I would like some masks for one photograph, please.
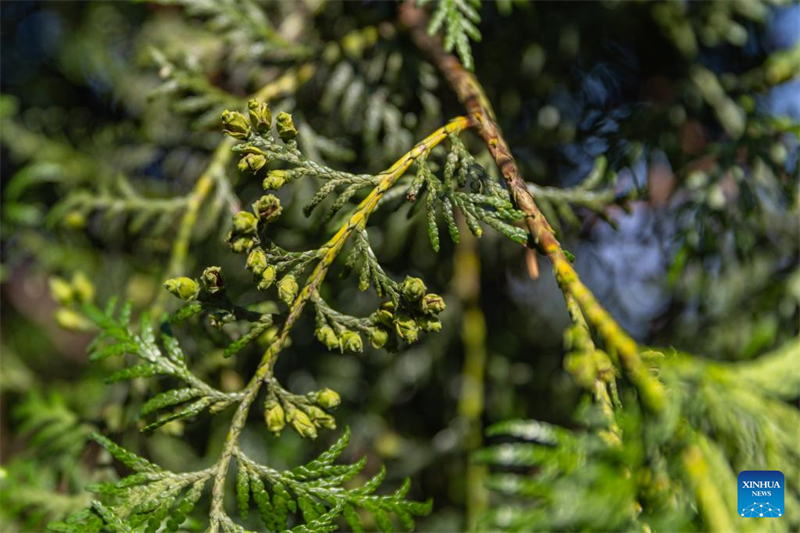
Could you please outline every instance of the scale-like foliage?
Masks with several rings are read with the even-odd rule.
[[[800,491],[795,428],[800,424],[800,410],[786,402],[800,398],[800,340],[796,339],[779,350],[746,363],[718,363],[679,353],[648,352],[644,355],[649,363],[658,366],[660,379],[673,391],[662,417],[650,418],[638,411],[628,397],[615,411],[621,439],[610,443],[598,429],[603,429],[602,418],[586,414],[587,431],[572,431],[536,421],[506,421],[487,428],[489,437],[509,437],[526,441],[497,444],[476,452],[474,460],[497,467],[487,482],[492,490],[516,503],[504,503],[483,516],[486,530],[498,528],[509,531],[580,530],[600,531],[638,529],[675,530],[693,526],[706,531],[758,530],[755,521],[741,522],[736,509],[736,473],[742,470],[782,470],[786,477],[786,513],[778,529],[789,532],[797,526],[800,516],[795,511]]]
[[[303,517],[307,528],[313,529],[310,525],[324,517],[326,523],[341,515],[354,531],[364,531],[363,519],[356,509],[362,509],[371,514],[379,528],[386,533],[394,530],[390,516],[395,515],[405,529],[411,531],[414,527],[413,517],[430,513],[431,502],[421,503],[405,500],[410,487],[410,480],[406,480],[396,491],[389,495],[373,494],[385,478],[385,469],[381,469],[361,486],[351,489],[348,482],[360,473],[366,465],[365,458],[350,465],[333,464],[349,443],[349,428],[345,430],[339,440],[315,460],[290,471],[280,472],[257,464],[240,451],[236,453],[239,474],[237,484],[240,513],[245,519],[249,508],[250,494],[267,529],[274,531],[284,531],[289,513],[296,513]]]
[[[370,158],[374,164],[385,164],[384,153],[396,154],[409,149],[413,143],[414,127],[421,123],[435,122],[442,106],[436,94],[437,81],[432,65],[417,58],[406,56],[394,46],[395,37],[385,40],[380,38],[380,30],[372,26],[366,28],[352,31],[341,39],[341,52],[337,53],[330,66],[322,72],[320,77],[325,87],[319,104],[323,111],[338,116],[348,131],[360,135],[365,147],[382,146],[381,150],[370,151]],[[412,120],[402,111],[414,105],[423,107],[420,116]],[[307,142],[305,132],[301,141],[305,151]],[[415,86],[419,87],[414,92],[408,89]]]
[[[341,515],[354,531],[363,531],[363,516],[356,511],[362,509],[370,513],[381,530],[388,533],[394,530],[391,514],[409,531],[414,527],[414,517],[430,513],[431,502],[421,503],[405,500],[411,484],[409,480],[389,495],[374,494],[386,476],[383,467],[362,485],[354,487],[349,481],[362,472],[366,464],[366,458],[349,465],[334,464],[349,443],[349,429],[345,429],[341,437],[327,450],[311,462],[288,471],[278,471],[257,463],[237,449],[235,453],[237,464],[237,502],[242,519],[247,518],[252,500],[268,531],[332,531],[338,528],[335,521]],[[167,531],[177,531],[194,510],[214,472],[213,468],[181,474],[166,471],[143,458],[120,447],[101,435],[94,434],[92,438],[116,459],[134,472],[118,481],[95,484],[87,488],[101,499],[93,502],[91,508],[76,513],[63,522],[50,524],[50,530],[68,533],[94,533],[108,529],[119,532],[135,531],[142,527],[149,532],[165,527]],[[216,518],[224,531],[245,531],[225,515]]]
[[[522,109],[511,71],[497,88],[506,131],[534,130],[549,139],[520,171],[497,123],[485,90],[448,52],[454,51],[469,72],[474,68],[470,40],[479,41],[480,0],[441,0],[420,15],[423,37],[442,33],[444,39],[419,39],[401,12],[416,9],[410,1],[397,10],[403,24],[368,16],[352,24],[348,9],[310,1],[302,4],[228,0],[162,0],[157,23],[147,25],[133,55],[148,67],[145,75],[121,73],[116,51],[81,38],[76,55],[90,57],[88,73],[103,78],[132,121],[90,134],[48,111],[41,123],[17,113],[14,100],[0,100],[4,145],[23,165],[4,190],[4,216],[37,253],[71,257],[74,249],[30,238],[37,224],[105,238],[111,244],[140,251],[139,235],[156,257],[147,276],[168,281],[155,303],[139,297],[134,327],[132,306],[97,308],[88,277],[51,278],[59,324],[72,330],[101,332],[90,348],[91,359],[111,368],[109,393],[126,392],[143,430],[176,433],[191,420],[227,411],[232,417],[222,444],[208,443],[210,467],[195,472],[174,473],[114,443],[130,441],[122,422],[107,414],[95,441],[132,474],[91,484],[98,501],[52,528],[61,531],[175,531],[200,527],[190,516],[209,492],[208,531],[243,532],[257,523],[254,508],[268,531],[331,531],[346,524],[353,530],[410,528],[432,505],[407,500],[408,480],[392,494],[376,495],[385,470],[358,484],[367,462],[334,464],[348,443],[349,430],[316,460],[285,472],[254,461],[242,450],[251,444],[241,437],[252,407],[262,410],[265,428],[278,437],[287,428],[310,440],[337,428],[334,412],[343,399],[329,387],[299,395],[283,385],[274,365],[289,347],[307,303],[314,316],[316,340],[341,356],[362,353],[365,340],[392,353],[446,327],[445,300],[414,275],[396,280],[397,264],[382,263],[380,239],[394,234],[367,231],[368,218],[378,209],[408,211],[413,224],[424,224],[432,249],[444,250],[442,231],[459,246],[456,266],[466,360],[459,412],[471,427],[463,449],[479,448],[486,342],[478,295],[481,278],[461,279],[477,257],[463,228],[479,238],[487,227],[551,260],[572,321],[566,333],[565,368],[586,395],[578,430],[518,419],[491,426],[489,438],[512,440],[477,452],[476,460],[505,470],[491,475],[489,485],[505,499],[483,517],[486,528],[512,530],[732,529],[734,472],[745,467],[785,470],[789,508],[798,501],[796,435],[799,380],[797,340],[778,353],[736,365],[712,362],[678,352],[645,352],[625,333],[576,275],[571,255],[554,238],[566,229],[587,229],[584,213],[611,221],[609,207],[624,207],[648,189],[624,184],[617,148],[592,153],[595,168],[569,189],[524,182],[545,176],[537,158],[557,144],[581,143],[574,129],[623,137],[624,159],[637,160],[640,147],[668,158],[683,194],[676,194],[680,249],[668,278],[676,285],[693,259],[775,255],[775,266],[752,277],[763,279],[796,266],[796,228],[783,215],[796,212],[797,183],[788,151],[798,133],[797,124],[765,115],[754,93],[797,76],[798,49],[771,54],[761,65],[739,76],[702,64],[700,49],[724,41],[738,47],[769,12],[765,3],[653,4],[643,8],[690,63],[669,105],[649,102],[623,124],[598,121],[582,111],[561,120],[554,103],[539,112],[539,124],[517,128],[509,114],[527,117],[540,98],[570,91],[575,61],[552,61],[544,31],[524,54],[523,69],[536,71]],[[23,422],[19,430],[46,459],[59,453],[75,464],[92,427],[53,396],[32,394],[15,412]],[[338,311],[339,299],[327,289],[326,274],[339,266],[380,299],[364,317]],[[797,299],[783,298],[778,319],[770,314],[736,355],[749,359],[777,339],[793,336]],[[192,242],[218,228],[247,274],[233,274],[234,261],[196,270],[190,250]],[[690,127],[698,120],[717,122],[720,131],[698,152],[676,156],[673,126]],[[38,465],[10,468],[15,505],[29,505],[47,490],[64,489],[59,473],[46,483],[21,483]],[[422,131],[442,124],[437,67],[468,111],[413,146]],[[479,164],[465,143],[466,129],[479,132],[497,166]],[[566,31],[558,40],[559,55],[572,59],[581,45],[578,33]],[[266,193],[244,208],[234,191],[252,192],[252,175],[261,175]],[[85,504],[81,497],[49,499],[54,517]],[[54,203],[46,211],[27,199],[52,184]],[[328,242],[308,246],[298,235],[305,230],[315,238],[330,229]],[[425,50],[432,65],[408,52],[408,36]],[[206,129],[223,111],[224,140]],[[228,480],[235,469],[236,521],[226,514],[233,508]],[[776,288],[740,293],[790,292],[792,283],[781,277]],[[223,368],[222,390],[211,386],[209,368]],[[168,292],[185,303],[176,313],[166,314]],[[498,43],[490,52],[513,62],[515,56]],[[234,367],[255,370],[241,387]],[[470,503],[481,477],[467,474]],[[779,526],[798,527],[797,515],[788,513]],[[604,102],[599,116],[621,117]],[[159,390],[147,390],[142,380],[156,377]],[[529,272],[538,272],[535,254],[529,250]],[[192,187],[175,195],[183,180],[196,179]],[[310,222],[298,222],[301,200]],[[353,163],[349,173],[334,167],[340,162]],[[260,360],[249,361],[255,348],[264,349]],[[59,276],[73,269],[56,261]],[[282,110],[275,119],[265,101]]]
[[[42,397],[35,393],[24,402],[16,406],[14,410],[14,416],[23,421],[19,429],[20,433],[31,433],[31,441],[35,446],[40,445],[50,453],[58,456],[59,460],[74,461],[82,450],[92,426],[81,424],[75,413],[68,408],[60,394],[53,392],[47,397]]]
[[[481,0],[438,0],[427,30],[432,35],[443,30],[444,36],[444,49],[449,52],[455,49],[464,65],[468,70],[473,70],[474,63],[469,39],[480,43],[481,34],[477,26],[481,19],[479,11],[481,4]],[[418,3],[423,5],[429,3],[429,0],[420,0]]]
[[[186,388],[169,390],[150,399],[141,408],[140,415],[145,416],[161,411],[174,408],[172,413],[162,416],[144,427],[144,431],[150,431],[175,420],[195,417],[207,408],[218,412],[239,399],[237,395],[222,392],[211,387],[191,373],[187,366],[185,356],[176,338],[164,331],[161,336],[162,346],[157,343],[155,333],[148,317],[142,317],[140,331],[135,331],[130,324],[130,304],[125,305],[117,312],[115,302],[111,302],[104,311],[88,304],[83,311],[101,330],[90,349],[90,359],[97,361],[115,356],[133,355],[144,362],[121,369],[107,378],[109,383],[161,375],[179,379],[186,384]]]
[[[483,231],[479,222],[486,224],[515,242],[525,245],[529,236],[525,230],[512,224],[521,221],[525,215],[513,206],[508,191],[488,176],[486,172],[475,160],[457,136],[450,136],[450,150],[445,159],[441,178],[435,175],[426,159],[419,160],[417,173],[408,190],[406,196],[409,201],[416,201],[421,191],[425,190],[427,195],[425,204],[428,224],[428,237],[435,252],[439,250],[439,228],[437,210],[441,212],[451,239],[455,242],[459,242],[459,230],[455,220],[455,213],[457,209],[464,218],[471,233],[477,237],[481,236]],[[470,193],[458,189],[470,188]]]
[[[268,429],[278,435],[288,424],[303,437],[316,438],[319,429],[335,429],[335,419],[328,413],[342,402],[338,394],[328,388],[301,396],[285,390],[271,373],[271,367],[296,316],[308,300],[316,305],[318,319],[331,325],[319,325],[320,339],[349,354],[362,351],[361,336],[347,327],[367,329],[375,345],[385,344],[392,326],[398,338],[410,343],[417,340],[418,331],[437,331],[442,327],[435,316],[445,308],[440,296],[428,293],[422,280],[408,277],[402,284],[386,280],[391,298],[372,318],[360,321],[331,310],[317,293],[325,272],[357,225],[363,240],[365,220],[378,204],[379,195],[400,178],[413,159],[382,176],[357,176],[318,165],[302,156],[294,139],[298,133],[289,114],[279,113],[274,126],[284,143],[278,144],[271,138],[273,123],[270,109],[254,99],[249,105],[249,120],[239,113],[223,112],[224,129],[231,137],[251,140],[235,149],[244,154],[239,166],[242,171],[258,172],[269,159],[295,165],[292,170],[273,173],[264,181],[268,188],[278,188],[286,182],[305,176],[320,176],[337,186],[373,187],[372,200],[363,203],[327,246],[305,252],[288,252],[272,241],[267,231],[283,212],[279,200],[273,195],[263,196],[252,205],[252,210],[236,213],[227,241],[234,253],[247,253],[246,268],[253,273],[253,281],[259,290],[269,290],[279,274],[284,273],[276,283],[278,298],[291,308],[281,334],[276,332],[253,381],[241,392],[225,393],[211,387],[189,371],[185,354],[171,331],[171,325],[204,313],[217,325],[240,321],[250,322],[250,331],[228,347],[226,354],[231,356],[272,324],[272,315],[240,307],[230,300],[221,267],[207,267],[198,280],[183,277],[167,280],[164,288],[188,304],[171,317],[164,317],[159,344],[150,317],[142,315],[138,330],[131,327],[131,304],[118,308],[113,300],[102,310],[90,303],[92,294],[76,301],[74,294],[82,283],[61,281],[53,285],[65,305],[71,305],[101,330],[90,348],[90,359],[97,361],[116,356],[135,356],[140,362],[111,374],[110,382],[165,375],[180,380],[186,386],[165,391],[148,400],[141,408],[142,417],[170,408],[174,411],[143,427],[146,432],[173,421],[193,418],[207,409],[214,414],[232,404],[239,404],[226,444],[216,465],[200,471],[180,474],[168,472],[97,434],[95,440],[136,474],[92,487],[104,500],[93,503],[90,514],[83,512],[53,527],[60,531],[95,531],[102,527],[117,531],[132,531],[146,524],[146,531],[157,531],[166,519],[169,531],[177,530],[198,501],[206,483],[213,479],[210,530],[244,531],[224,513],[222,492],[230,460],[238,462],[237,503],[243,519],[248,516],[250,493],[269,530],[284,530],[290,514],[297,514],[297,531],[329,531],[335,528],[333,521],[341,514],[354,530],[364,529],[356,507],[369,511],[382,531],[393,531],[391,513],[407,528],[413,528],[413,516],[428,514],[431,505],[405,501],[410,485],[408,481],[389,497],[373,494],[385,476],[383,468],[360,488],[340,488],[363,469],[365,461],[346,467],[332,464],[349,442],[349,430],[334,446],[310,464],[282,473],[252,461],[239,449],[238,440],[247,412],[264,380],[268,384],[263,416]],[[300,291],[296,278],[316,264],[306,287]],[[444,128],[433,137],[438,143],[445,139]],[[436,145],[420,144],[426,154]]]

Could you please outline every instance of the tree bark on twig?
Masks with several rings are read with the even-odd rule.
[[[522,177],[517,164],[499,128],[494,111],[480,84],[472,73],[466,70],[454,55],[445,52],[438,37],[427,35],[427,16],[424,11],[414,6],[413,2],[405,2],[400,9],[400,20],[407,27],[414,42],[430,58],[446,79],[468,112],[476,120],[476,131],[483,139],[501,172],[517,207],[526,214],[526,223],[535,247],[543,254],[560,253],[561,248],[549,224],[538,208]]]
[[[599,303],[589,289],[583,284],[556,237],[550,225],[540,211],[522,177],[517,164],[498,126],[493,108],[476,76],[465,69],[455,56],[445,51],[439,37],[427,34],[428,18],[426,12],[415,6],[412,0],[408,0],[400,6],[399,21],[407,28],[416,46],[427,55],[442,74],[467,110],[477,132],[483,140],[500,170],[516,207],[526,215],[526,225],[530,235],[529,246],[547,256],[552,263],[555,276],[567,300],[574,296],[587,320],[600,332],[609,348],[614,352],[630,380],[638,390],[644,404],[653,411],[659,411],[664,405],[664,394],[663,386],[641,359],[638,346]]]

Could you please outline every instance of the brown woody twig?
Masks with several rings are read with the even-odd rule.
[[[558,282],[566,297],[574,297],[588,320],[601,334],[612,353],[616,354],[627,376],[636,387],[645,405],[652,410],[660,410],[664,402],[664,391],[662,385],[651,373],[640,357],[637,344],[622,330],[581,281],[565,254],[550,225],[540,211],[522,177],[517,164],[499,128],[494,111],[481,85],[473,73],[466,70],[455,56],[444,51],[439,38],[428,34],[427,30],[428,22],[426,13],[408,0],[400,6],[400,21],[408,30],[413,41],[431,60],[448,82],[474,122],[476,131],[484,141],[501,172],[516,207],[526,214],[526,224],[531,239],[529,246],[547,256],[551,262]]]

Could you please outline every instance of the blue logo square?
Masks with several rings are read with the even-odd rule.
[[[784,502],[784,474],[779,471],[742,471],[738,477],[738,514],[742,517],[771,518],[782,517],[785,511]]]

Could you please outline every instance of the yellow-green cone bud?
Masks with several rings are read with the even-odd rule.
[[[340,395],[336,392],[329,388],[324,388],[316,393],[315,397],[317,405],[325,409],[332,409],[338,407],[341,403]]]
[[[419,328],[414,319],[407,315],[401,314],[396,317],[394,323],[395,329],[399,337],[410,344],[415,342],[418,340]]]
[[[316,406],[307,406],[305,409],[314,425],[321,428],[336,429],[335,418]]]
[[[284,429],[286,422],[284,409],[279,402],[271,401],[265,407],[265,420],[268,430],[277,435]]]
[[[353,331],[347,330],[342,333],[340,340],[340,346],[342,353],[346,353],[355,354],[363,352],[363,342],[359,334]]]
[[[378,311],[375,313],[375,317],[378,322],[388,328],[393,328],[393,323],[395,306],[393,302],[388,301],[381,304]]]
[[[277,115],[276,122],[276,126],[278,134],[283,141],[288,141],[294,139],[299,134],[293,122],[291,114],[285,112],[281,112]]]
[[[282,170],[274,170],[270,171],[263,181],[262,185],[265,190],[276,190],[282,187],[286,182],[286,172]]]
[[[190,301],[196,299],[200,288],[196,281],[187,277],[180,277],[167,280],[164,284],[164,288],[177,297],[185,301]]]
[[[379,349],[383,347],[388,340],[389,336],[389,332],[382,327],[374,327],[370,332],[370,340],[371,344],[374,348]]]
[[[59,303],[66,306],[69,305],[73,302],[75,295],[75,291],[72,285],[61,277],[52,277],[49,279],[50,295]]]
[[[85,303],[91,302],[94,298],[95,292],[94,286],[88,278],[83,272],[76,272],[72,278],[71,284],[75,295],[80,302]]]
[[[421,307],[423,313],[428,314],[438,314],[444,311],[446,307],[446,305],[442,297],[436,294],[431,293],[424,296],[422,300]]]
[[[419,278],[407,276],[404,281],[401,288],[403,296],[408,302],[415,302],[424,296],[426,289],[424,282]]]
[[[266,165],[268,159],[263,155],[249,153],[242,157],[236,167],[242,172],[251,172],[254,174]]]
[[[233,216],[233,230],[237,236],[256,234],[257,229],[258,219],[251,213],[244,211],[240,211]]]
[[[388,327],[392,327],[393,319],[393,314],[386,310],[380,309],[376,313],[375,317],[378,322],[383,325]]]
[[[77,311],[67,308],[59,308],[55,313],[54,317],[58,325],[62,328],[71,331],[82,332],[91,331],[93,328],[93,323]]]
[[[304,412],[300,410],[294,410],[291,422],[293,429],[300,435],[305,438],[315,439],[317,435],[316,427],[312,422],[309,416]]]
[[[428,332],[439,332],[442,328],[442,324],[438,318],[430,316],[422,316],[417,319],[417,324],[423,331]]]
[[[334,349],[339,347],[339,340],[334,330],[329,326],[325,325],[316,329],[316,338],[324,345],[330,350]]]
[[[255,248],[250,253],[246,261],[246,268],[254,274],[258,276],[262,275],[268,264],[266,253],[260,248]]]
[[[63,223],[66,228],[74,230],[78,230],[82,229],[86,227],[87,221],[86,216],[82,212],[77,210],[73,210],[66,214],[63,220]]]
[[[278,281],[278,295],[280,299],[288,305],[290,305],[295,299],[298,293],[299,287],[294,276],[290,274],[285,276]]]
[[[227,110],[223,111],[221,116],[222,118],[223,132],[232,137],[238,139],[245,139],[249,136],[250,128],[247,119],[241,113],[234,111]]]
[[[252,207],[254,212],[259,219],[268,223],[271,223],[275,221],[280,217],[282,210],[280,200],[275,196],[270,194],[263,196],[253,203]]]
[[[276,271],[275,267],[271,265],[267,265],[263,271],[257,287],[260,290],[266,290],[270,288],[274,282],[276,278]]]
[[[204,270],[201,276],[201,281],[203,288],[207,293],[214,294],[224,289],[225,283],[222,273],[221,268],[217,266],[211,266]]]
[[[259,101],[255,99],[251,99],[248,103],[248,111],[251,124],[254,129],[261,133],[268,133],[271,128],[272,122],[272,116],[268,104]]]
[[[255,240],[251,237],[245,236],[234,236],[233,233],[229,233],[227,241],[230,243],[231,248],[234,253],[246,253],[250,251],[255,244]]]

